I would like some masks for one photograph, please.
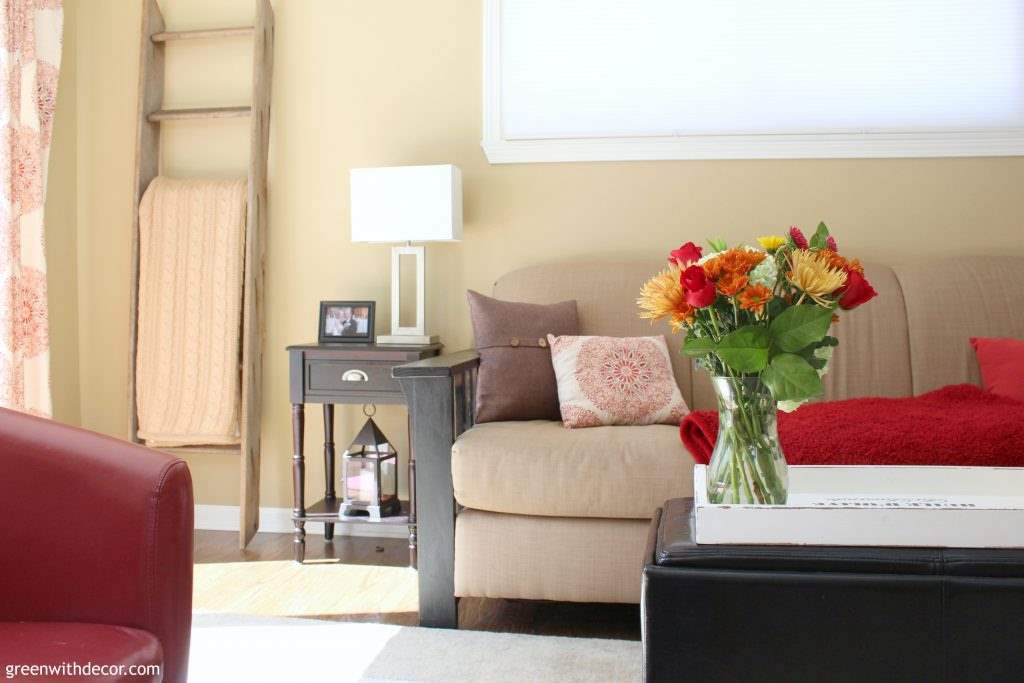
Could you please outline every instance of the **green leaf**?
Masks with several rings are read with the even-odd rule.
[[[719,358],[727,365],[735,371],[741,373],[757,373],[764,369],[767,364],[771,339],[765,327],[746,326],[733,331],[725,335],[718,344],[715,351]]]
[[[786,302],[782,297],[776,296],[768,302],[766,311],[768,320],[774,320],[787,306]]]
[[[816,230],[809,243],[811,248],[822,249],[826,248],[827,244],[827,239],[829,235],[829,231],[824,222],[820,222]]]
[[[822,369],[827,366],[828,362],[826,359],[819,358],[815,353],[818,349],[838,346],[838,339],[831,336],[826,336],[819,342],[813,343],[794,353],[807,360],[809,364],[816,369]]]
[[[728,250],[727,244],[724,239],[720,238],[710,238],[707,240],[712,250],[712,253],[716,253]]]
[[[821,342],[827,333],[830,326],[833,310],[815,305],[801,305],[788,308],[770,323],[769,330],[774,346],[782,352],[793,353],[797,352],[809,345]]]
[[[802,401],[823,394],[823,388],[821,380],[814,368],[804,359],[797,355],[788,353],[776,356],[761,375],[761,379],[771,390],[777,401]]]
[[[682,352],[686,355],[692,357],[698,357],[706,355],[716,350],[716,344],[711,337],[699,337],[688,335],[684,340],[682,348]]]
[[[820,358],[812,354],[808,356],[806,355],[800,354],[802,358],[808,362],[815,370],[821,370],[825,368],[828,364],[828,360]]]

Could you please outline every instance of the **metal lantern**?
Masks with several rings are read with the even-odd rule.
[[[401,512],[397,486],[397,452],[370,416],[343,455],[343,501],[339,510],[342,516],[367,515],[374,520]]]

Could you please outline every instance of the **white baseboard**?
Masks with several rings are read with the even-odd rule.
[[[239,531],[239,506],[196,504],[195,509],[195,528],[204,530]],[[339,522],[335,524],[335,536],[356,536],[386,538],[408,538],[408,526],[401,524],[381,524]],[[280,533],[291,533],[294,529],[291,516],[292,512],[290,508],[271,507],[261,507],[259,532]],[[318,530],[322,522],[307,522],[307,534],[311,534],[311,527]]]

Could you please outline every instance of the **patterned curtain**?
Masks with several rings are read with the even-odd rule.
[[[0,406],[46,416],[50,416],[49,349],[43,208],[61,54],[63,14],[61,0],[0,0]]]

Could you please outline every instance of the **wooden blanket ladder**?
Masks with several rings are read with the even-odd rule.
[[[168,32],[156,0],[143,0],[133,208],[131,287],[129,410],[131,439],[138,442],[138,417],[136,401],[136,378],[139,280],[139,208],[143,193],[160,171],[160,122],[171,120],[201,120],[215,118],[250,117],[247,210],[245,241],[240,362],[241,374],[240,446],[202,446],[161,449],[171,453],[237,452],[240,457],[240,504],[239,545],[244,548],[259,528],[261,361],[264,324],[263,307],[264,250],[267,228],[267,177],[272,67],[273,63],[274,15],[269,0],[257,0],[254,26]],[[211,40],[252,35],[253,41],[252,105],[183,109],[164,109],[165,45],[172,41]]]

